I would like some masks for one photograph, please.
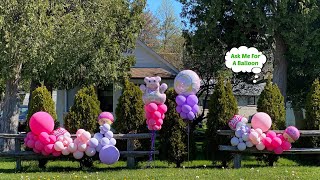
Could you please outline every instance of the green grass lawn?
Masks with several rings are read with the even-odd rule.
[[[0,161],[0,179],[62,179],[66,180],[75,179],[138,179],[215,179],[223,180],[259,179],[307,179],[309,180],[320,179],[320,167],[304,166],[300,166],[296,163],[290,160],[281,158],[274,167],[268,167],[263,164],[259,164],[255,161],[250,159],[243,161],[243,168],[240,169],[222,168],[218,166],[212,166],[210,161],[196,161],[184,163],[182,168],[177,168],[164,162],[155,161],[150,164],[154,167],[146,168],[148,164],[147,162],[139,163],[137,169],[126,169],[126,163],[121,161],[111,166],[104,165],[96,161],[93,168],[81,170],[78,162],[56,161],[51,161],[47,164],[47,168],[43,170],[38,168],[36,162],[30,161],[23,161],[23,172],[17,173],[14,172],[15,162],[5,161]]]

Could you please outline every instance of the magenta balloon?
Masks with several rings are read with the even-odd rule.
[[[151,113],[155,112],[155,110],[156,112],[158,108],[157,104],[153,103],[151,103],[147,105],[147,111],[149,111]]]
[[[181,109],[183,110],[181,111],[187,114],[193,109],[189,106],[190,105],[184,104]]]
[[[33,114],[30,119],[29,124],[31,130],[34,134],[38,135],[42,132],[45,132],[49,134],[53,131],[54,127],[54,121],[52,117],[49,113],[45,112],[38,112],[34,114]]]
[[[35,141],[31,139],[29,141],[28,139],[27,146],[30,148],[34,148],[35,144]]]
[[[151,130],[149,131],[153,130],[153,125],[149,124],[148,125],[148,130]]]
[[[162,118],[161,117],[161,113],[159,111],[155,111],[153,114],[153,118],[156,119]]]
[[[41,132],[39,135],[39,139],[41,143],[45,144],[49,144],[50,143],[49,134],[46,132]]]
[[[182,112],[181,107],[179,104],[177,107],[176,105],[176,110],[179,114],[180,113]]]
[[[281,146],[280,146],[276,148],[275,147],[274,152],[276,154],[282,154],[283,152],[283,150]]]
[[[186,101],[186,97],[182,95],[178,95],[176,98],[176,103],[179,105],[183,105]]]
[[[99,155],[100,161],[105,164],[108,164],[109,165],[114,163],[117,162],[120,156],[119,150],[114,146],[107,145],[105,146],[100,150]]]
[[[192,107],[197,104],[198,104],[198,97],[195,95],[189,95],[187,98],[187,104],[191,106]]]
[[[181,111],[180,116],[182,119],[187,119],[187,114],[183,112],[182,113]]]
[[[162,114],[167,112],[167,106],[165,104],[161,104],[159,105],[158,106],[158,111]]]
[[[187,116],[189,120],[193,120],[195,118],[195,114],[191,111],[187,114]]]
[[[275,148],[279,147],[280,145],[281,147],[282,142],[280,138],[276,137],[272,139],[272,146]]]
[[[146,119],[148,119],[152,118],[152,113],[151,113],[147,111],[146,110],[145,115]]]
[[[271,143],[272,143],[272,139],[268,137],[267,137],[262,140],[262,141],[265,146],[268,147],[272,146]]]
[[[35,148],[40,151],[42,151],[44,147],[44,143],[43,145],[39,140],[35,142]]]
[[[148,121],[148,125],[155,125],[156,124],[156,120],[154,119],[149,119]]]
[[[291,143],[287,141],[283,141],[281,145],[282,149],[285,150],[290,150],[291,148]]]
[[[161,128],[161,126],[155,125],[153,126],[153,130],[160,130]]]
[[[195,115],[196,114],[199,112],[199,106],[197,104],[192,107],[192,111]]]
[[[112,121],[113,123],[114,119],[113,115],[109,112],[104,112],[100,113],[100,115],[98,117],[98,121],[100,119],[104,119],[102,118],[107,119],[108,119]]]
[[[55,135],[49,135],[50,144],[54,144],[56,142],[57,138]]]
[[[272,145],[265,148],[269,151],[273,151],[274,149],[274,147]]]
[[[53,156],[57,157],[61,155],[63,153],[60,151],[53,151],[52,154]]]
[[[48,153],[43,149],[41,152],[43,156],[47,156],[51,153]]]
[[[251,121],[251,124],[254,129],[260,128],[263,132],[265,132],[269,130],[271,126],[272,122],[271,117],[267,114],[263,112],[259,112],[255,114],[254,114]]]
[[[282,134],[277,134],[277,137],[281,139],[282,141],[286,141],[285,140]]]
[[[49,154],[53,152],[54,146],[54,144],[48,144],[44,146],[44,150]]]
[[[35,148],[33,148],[33,151],[38,154],[41,152],[42,151],[40,151]]]
[[[165,119],[165,114],[162,114],[161,119]]]

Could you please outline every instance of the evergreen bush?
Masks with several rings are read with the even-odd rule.
[[[75,133],[79,129],[86,129],[84,130],[91,132],[89,133],[94,133],[98,132],[98,126],[97,119],[100,112],[100,103],[96,94],[95,90],[93,86],[88,86],[90,87],[85,87],[79,90],[76,95],[75,98],[73,106],[71,106],[69,113],[66,115],[65,120],[65,128],[71,133]]]
[[[180,167],[182,162],[186,161],[187,153],[187,133],[186,129],[187,125],[176,111],[175,109],[176,107],[175,99],[177,95],[172,87],[166,92],[167,98],[166,103],[168,110],[165,114],[165,118],[163,122],[162,128],[159,132],[160,146],[159,144],[160,156],[159,154],[161,160],[165,160],[171,163],[175,163],[176,167]]]

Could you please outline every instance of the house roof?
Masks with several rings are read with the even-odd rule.
[[[266,84],[267,83],[253,84],[249,84],[245,82],[241,82],[236,85],[233,86],[233,89],[234,95],[251,96],[259,96],[263,90]]]
[[[147,77],[160,76],[162,78],[167,78],[174,79],[175,75],[168,71],[162,68],[131,68],[130,70],[131,78],[142,78]]]

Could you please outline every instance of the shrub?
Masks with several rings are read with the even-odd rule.
[[[210,97],[209,106],[209,113],[207,119],[207,124],[206,137],[208,138],[206,143],[207,153],[208,157],[212,160],[213,163],[218,160],[222,160],[224,167],[227,161],[231,158],[229,153],[218,151],[218,146],[221,144],[229,144],[230,140],[217,135],[217,130],[222,129],[229,129],[228,124],[228,120],[232,118],[236,114],[238,113],[237,103],[232,92],[231,84],[228,80],[227,85],[225,88],[223,76],[219,76],[217,84],[215,86],[213,93]]]
[[[176,110],[175,98],[177,95],[172,87],[166,92],[167,98],[166,103],[168,110],[165,115],[165,119],[163,122],[162,128],[159,132],[160,138],[160,159],[176,164],[176,167],[180,167],[181,163],[185,161],[187,154],[187,143],[186,145],[187,139],[186,124],[180,117]]]
[[[79,90],[76,95],[75,98],[73,106],[70,109],[69,113],[66,115],[65,120],[65,126],[68,131],[72,133],[76,133],[77,130],[81,128],[92,133],[94,133],[98,131],[98,127],[97,118],[101,110],[100,109],[100,103],[97,97],[95,90],[93,86],[89,86],[91,87],[85,87]]]
[[[45,86],[43,86],[36,88],[32,93],[32,95],[29,106],[27,118],[27,122],[29,122],[30,119],[33,114],[40,111],[44,111],[50,114],[53,118],[55,122],[55,128],[58,127],[59,127],[59,123],[57,120],[57,115],[55,109],[55,104],[50,93]],[[30,123],[27,123],[27,127],[28,125]]]
[[[306,100],[306,108],[305,106],[306,114],[306,123],[307,129],[314,130],[319,130],[320,122],[320,84],[318,79],[316,79],[313,83],[311,89],[308,94]]]
[[[285,129],[285,109],[284,98],[281,93],[277,85],[276,84],[272,84],[270,76],[267,81],[266,85],[264,89],[261,93],[259,99],[257,103],[257,111],[260,112],[264,112],[268,114],[271,117],[272,121],[272,125],[271,129]],[[262,161],[266,163],[270,166],[272,166],[274,162],[275,162],[280,158],[276,155],[272,154],[262,154],[264,155],[256,156],[257,160]]]

